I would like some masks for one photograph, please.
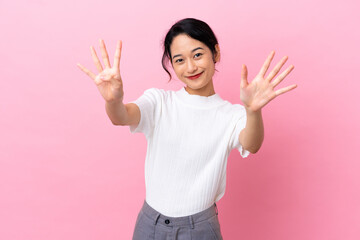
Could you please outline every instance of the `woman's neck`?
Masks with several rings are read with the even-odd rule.
[[[207,97],[215,94],[214,87],[213,88],[213,83],[212,81],[207,84],[207,85],[202,88],[198,89],[193,89],[188,86],[185,87],[185,89],[189,94],[194,95],[204,96]]]

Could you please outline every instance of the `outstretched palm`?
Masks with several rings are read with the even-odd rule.
[[[288,57],[286,56],[281,60],[269,74],[265,79],[265,75],[274,56],[275,52],[276,51],[272,51],[266,60],[257,76],[253,80],[250,84],[247,81],[247,69],[244,64],[242,68],[240,88],[240,98],[246,108],[254,112],[258,111],[273,99],[279,95],[289,91],[297,87],[297,85],[295,84],[275,91],[274,88],[290,73],[294,66],[292,65],[281,74],[273,81],[271,81],[280,70],[285,63]]]
[[[96,75],[80,64],[76,64],[80,69],[93,79],[99,90],[104,99],[109,102],[114,101],[122,101],[124,93],[123,88],[123,84],[120,73],[120,63],[122,43],[121,41],[118,41],[114,57],[114,63],[112,67],[110,65],[109,57],[106,49],[104,41],[100,38],[100,44],[101,52],[103,60],[105,66],[105,70],[102,66],[92,45],[91,48],[91,54],[94,62],[99,73],[100,74]]]

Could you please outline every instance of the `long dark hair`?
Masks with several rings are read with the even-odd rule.
[[[165,37],[163,46],[164,50],[162,58],[162,65],[164,69],[168,74],[170,78],[169,81],[171,80],[171,73],[167,70],[166,65],[168,59],[172,64],[171,58],[172,58],[170,50],[171,43],[176,36],[180,34],[186,34],[192,38],[202,42],[211,50],[213,57],[215,63],[215,57],[216,51],[215,46],[218,42],[216,37],[214,33],[207,23],[197,19],[191,18],[186,18],[176,22],[169,30]]]

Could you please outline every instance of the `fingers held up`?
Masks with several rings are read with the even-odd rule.
[[[116,49],[114,57],[114,63],[113,67],[118,68],[119,70],[120,66],[121,53],[122,49],[122,41],[120,40],[118,40]]]
[[[294,69],[294,67],[295,66],[291,65],[274,80],[272,81],[272,85],[275,87],[276,86]]]
[[[95,80],[96,75],[86,68],[79,63],[77,63],[77,66],[85,73],[94,80]]]
[[[274,49],[269,55],[263,65],[259,73],[259,76],[263,76],[264,77],[266,73],[275,54],[275,53]]]
[[[102,72],[103,70],[103,68],[99,59],[93,46],[90,46],[90,47],[92,58],[98,71],[98,72]]]
[[[288,56],[284,56],[282,59],[274,68],[269,74],[266,78],[266,80],[271,81],[276,75],[280,70],[288,59]]]
[[[241,88],[243,88],[247,86],[248,84],[247,79],[248,71],[247,73],[247,68],[245,64],[243,64],[242,67],[241,76],[241,80],[240,84]]]

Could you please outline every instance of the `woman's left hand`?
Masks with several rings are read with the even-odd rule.
[[[271,81],[280,70],[287,60],[289,58],[286,56],[281,60],[269,74],[265,79],[265,74],[268,69],[276,51],[272,51],[264,63],[259,73],[250,84],[247,81],[247,67],[243,64],[242,68],[240,90],[240,98],[243,103],[245,108],[250,111],[255,112],[259,111],[263,107],[269,102],[279,95],[289,91],[297,87],[297,85],[295,84],[275,91],[274,88],[291,72],[294,67],[293,65],[290,66],[273,81]]]

